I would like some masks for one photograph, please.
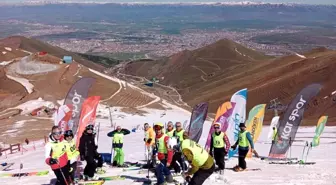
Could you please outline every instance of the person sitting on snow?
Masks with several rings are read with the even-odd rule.
[[[126,135],[130,134],[130,131],[126,129],[123,129],[119,126],[117,126],[117,129],[113,131],[108,133],[107,136],[109,137],[113,137],[113,147],[115,152],[115,156],[113,160],[113,166],[124,167],[124,153],[122,147],[123,149],[123,141],[124,135]],[[113,157],[112,155],[111,157]]]
[[[157,123],[154,125],[154,129],[156,134],[156,142],[155,149],[154,151],[157,157],[157,164],[155,169],[155,173],[157,180],[157,184],[159,185],[163,185],[165,182],[165,176],[167,182],[173,182],[173,177],[168,167],[169,167],[172,161],[173,151],[173,150],[168,147],[169,136],[168,136],[162,132],[163,127],[163,123]]]
[[[80,154],[78,150],[77,149],[75,140],[73,139],[74,137],[72,130],[68,130],[64,132],[64,137],[66,141],[67,146],[67,150],[68,160],[69,158],[68,164],[70,168],[69,173],[70,171],[70,176],[73,182],[74,182],[75,173],[77,166],[77,159]]]
[[[46,164],[48,164],[54,172],[57,178],[56,185],[66,185],[70,184],[71,180],[69,173],[68,158],[67,151],[66,153],[67,144],[64,142],[62,133],[58,126],[53,126],[51,132],[49,136],[49,141],[45,146],[45,160]]]
[[[249,144],[251,147],[252,153],[254,153],[254,145],[253,140],[250,133],[246,129],[246,127],[244,123],[240,123],[239,128],[240,126],[240,130],[238,139],[234,145],[231,148],[235,150],[237,146],[238,145],[239,145],[238,152],[239,157],[238,158],[238,165],[234,167],[234,170],[237,171],[242,171],[246,169],[246,163],[245,159],[247,154],[249,151]]]

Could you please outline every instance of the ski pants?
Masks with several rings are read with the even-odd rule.
[[[104,162],[102,157],[99,153],[98,157],[97,155],[95,159],[98,161],[97,166],[98,167],[102,168],[101,167],[103,166],[103,162]]]
[[[160,160],[162,161],[158,164],[157,165],[155,169],[155,175],[157,178],[157,184],[161,184],[165,182],[165,178],[163,177],[170,175],[171,175],[171,174],[170,170],[166,167],[166,160]]]
[[[115,151],[115,156],[113,161],[116,162],[117,165],[121,165],[121,167],[124,163],[124,153],[122,148],[116,148],[114,149]]]
[[[86,163],[87,163],[84,169],[84,175],[85,175],[92,178],[93,177],[95,172],[96,172],[97,164],[94,158],[95,157],[88,156],[86,158],[85,156]]]
[[[182,169],[183,170],[187,170],[187,165],[185,164],[183,159],[182,158],[182,153],[178,152],[175,152],[173,156],[172,162],[170,167],[169,168],[169,169],[174,168],[175,173],[180,173]]]
[[[226,153],[224,147],[222,148],[214,148],[214,157],[216,164],[220,170],[224,170],[225,166],[225,161],[224,161]]]
[[[71,181],[69,173],[69,165],[67,165],[63,167],[62,168],[53,170],[56,176],[57,180],[55,185],[69,185]],[[64,174],[64,178],[63,176]]]
[[[193,176],[188,184],[189,185],[202,185],[207,178],[214,172],[215,168],[215,164],[213,164],[213,165],[210,169],[204,170],[206,169],[199,169]]]
[[[68,161],[69,171],[69,175],[73,183],[74,181],[75,173],[77,169],[77,162],[75,162],[71,164],[70,165],[70,160]]]
[[[246,163],[245,159],[247,154],[249,150],[250,149],[245,150],[240,148],[238,150],[239,157],[238,158],[238,166],[243,169],[246,169]]]

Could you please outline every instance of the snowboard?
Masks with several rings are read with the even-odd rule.
[[[32,176],[39,176],[48,175],[49,171],[50,170],[47,170],[43,171],[32,172],[18,173],[4,174],[0,174],[0,177],[17,177]]]

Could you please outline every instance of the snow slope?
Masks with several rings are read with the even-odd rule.
[[[225,170],[224,178],[225,182],[221,181],[216,181],[214,177],[219,175],[214,173],[204,184],[223,185],[223,184],[240,185],[286,185],[323,184],[327,185],[336,184],[336,177],[335,173],[336,167],[336,154],[333,150],[336,146],[336,127],[326,127],[324,133],[322,134],[320,146],[311,150],[307,161],[314,161],[318,163],[311,166],[285,165],[274,165],[256,158],[253,158],[247,162],[249,168],[261,168],[261,171],[250,171],[237,173],[229,170]],[[124,128],[131,129],[140,125],[140,128],[145,121],[151,124],[155,122],[179,121],[183,122],[183,120],[190,119],[190,113],[186,111],[182,111],[176,107],[172,106],[171,109],[164,111],[160,110],[144,109],[151,113],[145,116],[131,115],[119,111],[121,108],[113,108],[112,117],[114,122]],[[16,162],[9,172],[4,172],[0,171],[0,173],[19,172],[19,165],[21,161],[23,165],[22,173],[23,172],[51,169],[44,163],[44,149],[40,147],[35,151],[27,152],[22,155],[18,154],[8,155],[7,160],[4,156],[0,157],[0,163],[5,162]],[[124,143],[125,161],[133,162],[138,161],[144,163],[144,149],[143,140],[144,134],[142,130],[138,130],[125,137]],[[38,177],[21,177],[21,179],[10,177],[0,177],[0,184],[17,184],[34,185],[49,184],[55,176],[51,170],[49,175]],[[97,119],[96,123],[100,123],[99,144],[98,151],[102,153],[110,153],[111,149],[111,138],[107,138],[107,133],[112,130],[109,118],[105,119]],[[136,171],[131,171],[123,172],[122,169],[107,167],[107,173],[101,176],[114,175],[125,175],[127,180],[113,181],[106,181],[105,185],[114,184],[126,185],[131,184],[135,185],[143,183],[134,182],[130,179],[139,178],[144,178],[146,174],[140,174]],[[315,127],[308,128],[299,128],[296,140],[292,148],[291,157],[296,157],[301,158],[304,141],[311,141],[314,134]],[[267,141],[267,135],[268,127],[264,127],[259,142],[257,142],[255,147],[260,156],[267,156],[269,151],[270,145]],[[206,122],[200,144],[204,145],[211,124],[210,120]],[[226,162],[226,167],[229,168],[237,164],[237,158],[234,157]],[[109,112],[103,106],[99,106],[98,111],[104,116],[108,116]],[[163,111],[165,115],[161,117]]]

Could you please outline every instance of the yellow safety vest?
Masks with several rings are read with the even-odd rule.
[[[175,131],[176,135],[179,139],[180,143],[181,142],[184,140],[183,135],[185,131],[183,130],[179,131]]]
[[[276,127],[274,131],[273,129],[273,134],[272,138],[273,142],[276,138],[277,133],[277,129]]]
[[[195,161],[197,166],[200,167],[204,165],[207,160],[209,156],[209,155],[200,145],[193,141],[189,139],[187,139],[183,141],[181,145],[181,149],[187,149],[191,151],[193,156],[193,160]]]
[[[166,135],[170,136],[168,137],[173,137],[175,129],[173,129],[170,131],[167,130]]]
[[[113,143],[118,144],[122,144],[123,142],[124,134],[121,132],[116,132],[113,137]]]
[[[168,135],[164,134],[158,139],[157,140],[157,144],[156,142],[157,148],[159,153],[162,153],[167,154],[168,153],[167,148],[166,149],[164,138]]]
[[[213,138],[213,147],[216,148],[224,148],[225,143],[224,142],[224,135],[225,135],[222,131],[221,134],[217,135],[216,135],[214,132],[212,136]]]
[[[249,145],[249,143],[246,135],[247,131],[243,131],[245,132],[240,132],[239,135],[239,146],[242,147],[248,147]]]
[[[76,147],[76,144],[74,140],[73,139],[69,142],[67,142],[67,155],[69,160],[73,159],[78,157],[80,153],[79,152]]]
[[[67,144],[63,141],[55,143],[54,142],[50,143],[51,145],[52,153],[51,157],[55,159],[58,159],[59,158],[66,153],[66,146]]]

